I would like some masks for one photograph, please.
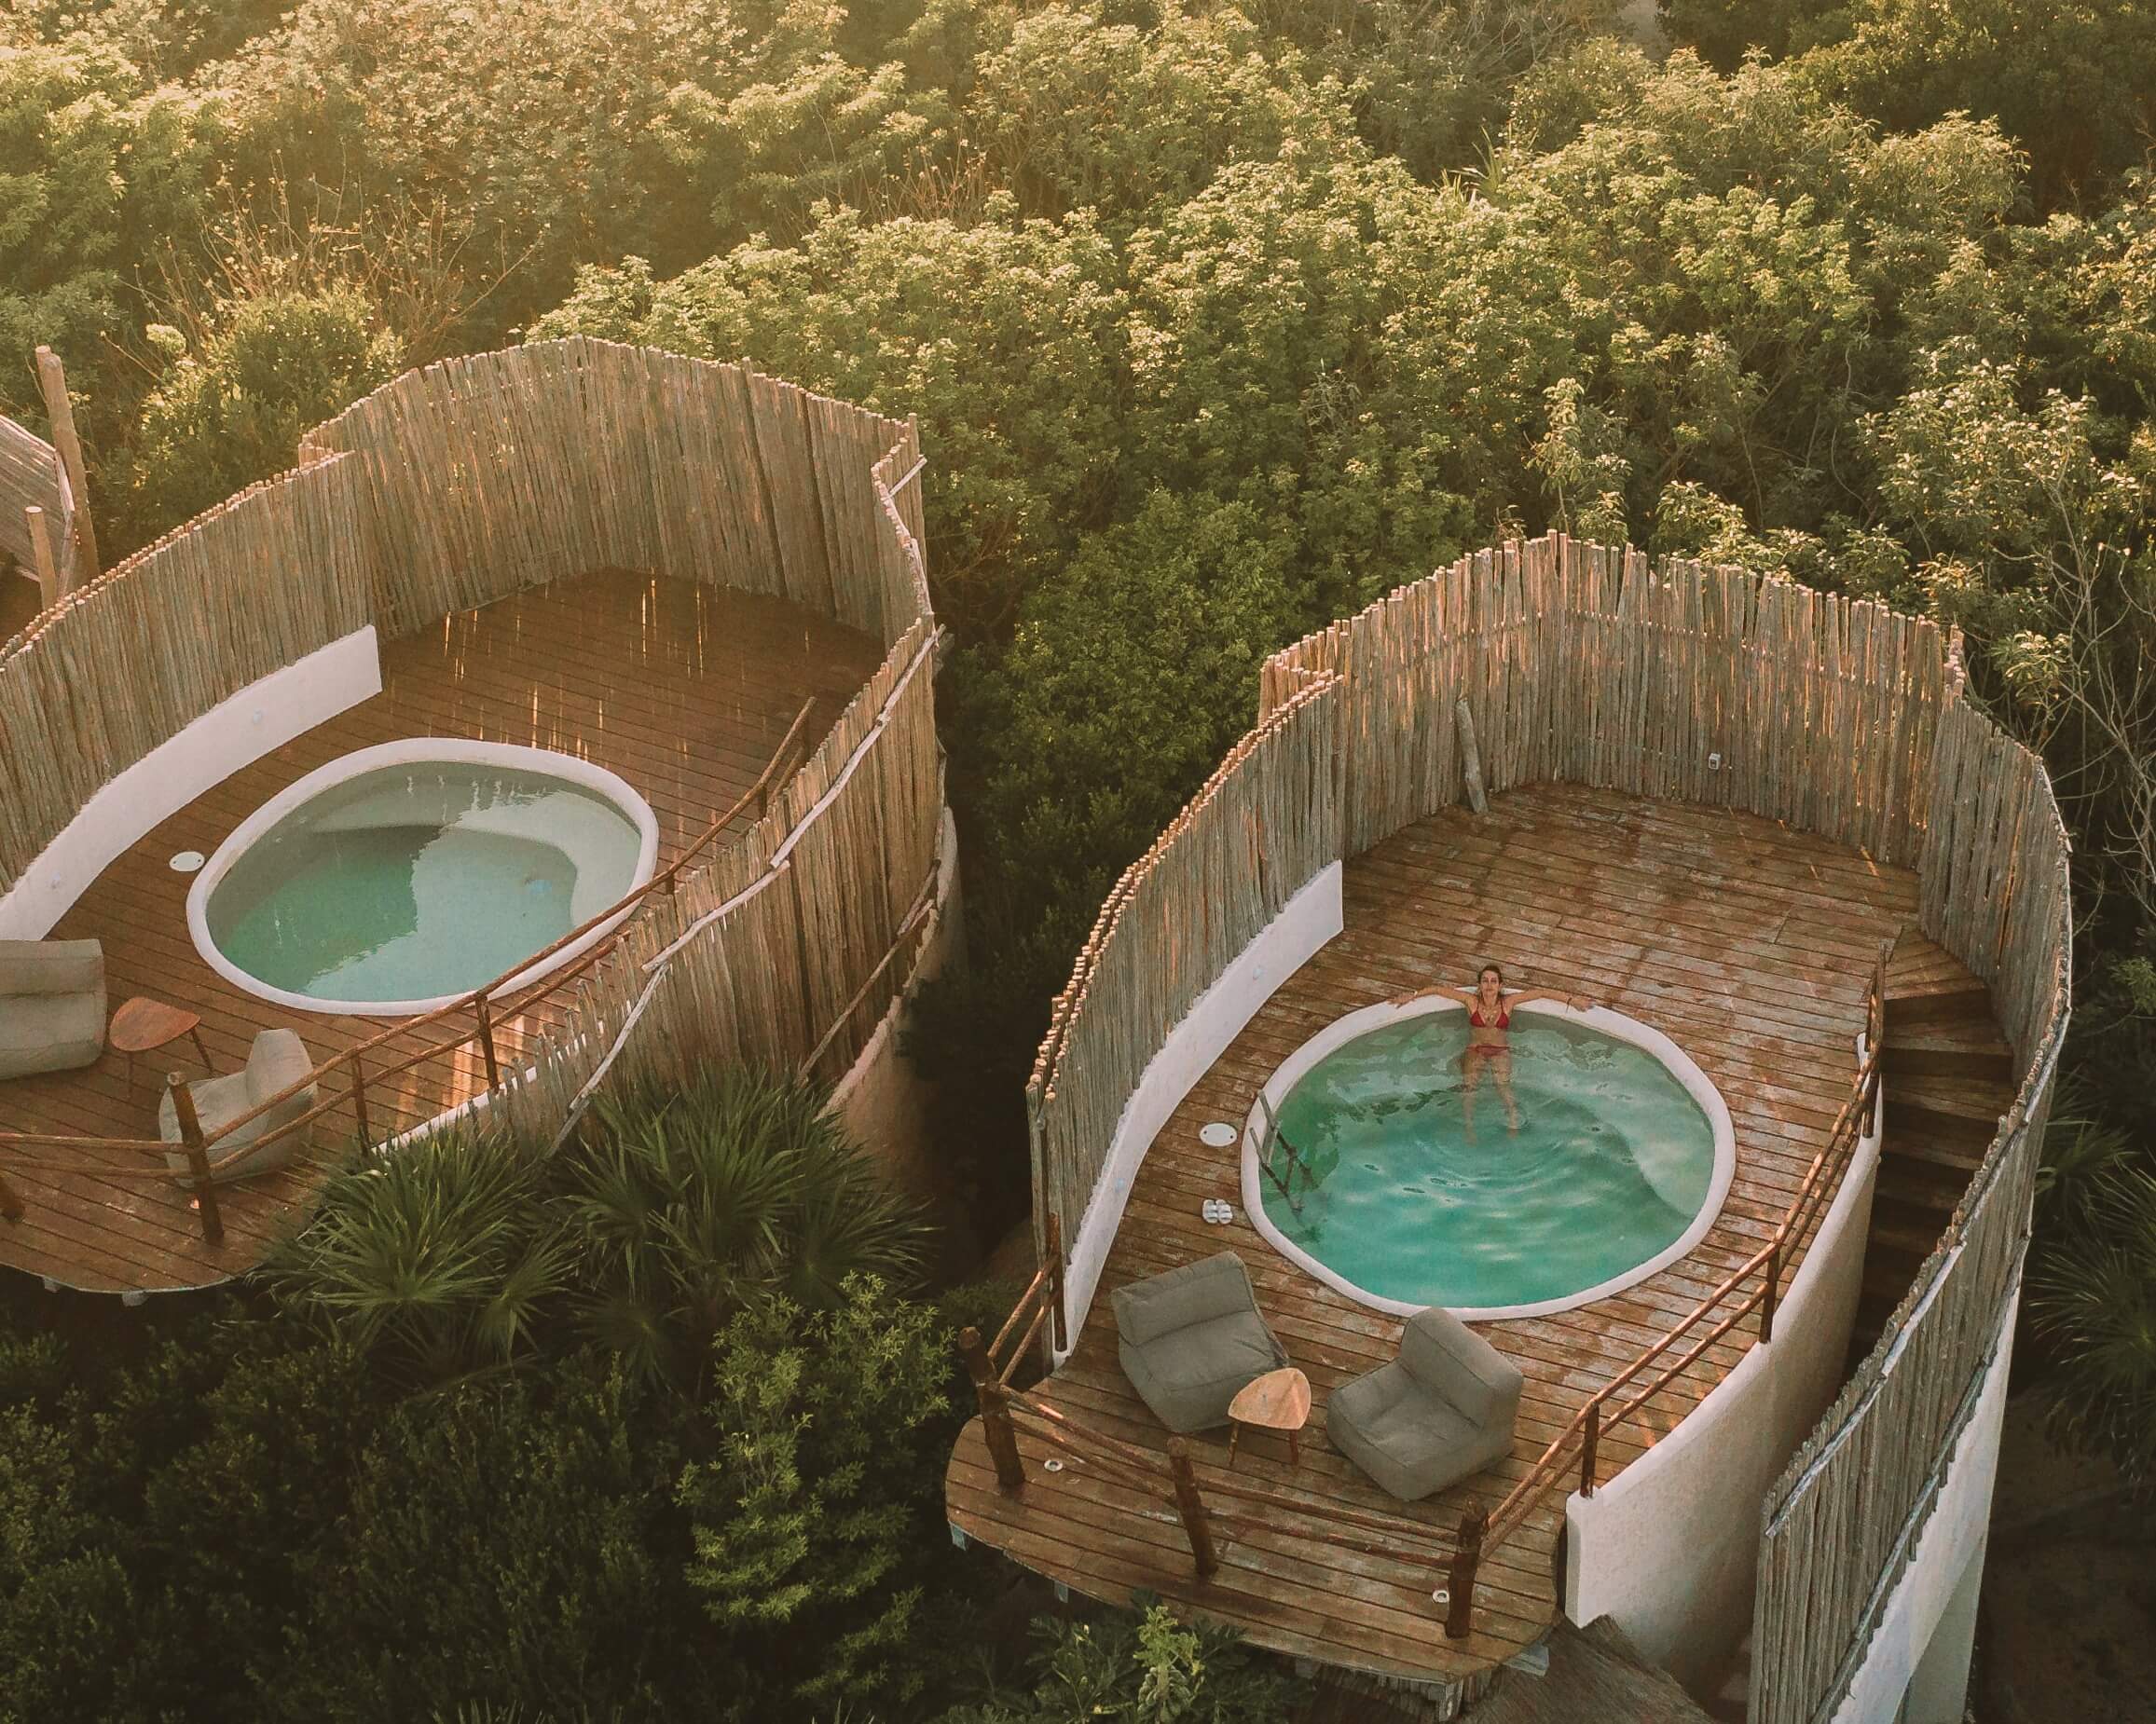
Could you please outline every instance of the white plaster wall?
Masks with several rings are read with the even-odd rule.
[[[152,828],[232,773],[336,714],[380,692],[381,681],[376,630],[369,624],[254,682],[209,711],[101,787],[0,899],[0,938],[42,938],[106,868]]]
[[[1875,1129],[1861,1140],[1812,1245],[1777,1311],[1774,1341],[1753,1346],[1732,1372],[1670,1433],[1589,1498],[1574,1493],[1567,1502],[1567,1614],[1578,1624],[1610,1613],[1645,1654],[1696,1691],[1718,1673],[1751,1625],[1759,1542],[1759,1507],[1774,1480],[1831,1402],[1839,1386],[1859,1295],[1880,1143]]]
[[[1914,1557],[1889,1598],[1847,1698],[1833,1716],[1833,1724],[1893,1724],[1911,1681],[1942,1622],[1950,1616],[1971,1565],[1979,1558],[1986,1538],[2005,1409],[2019,1287],[2007,1306],[1975,1409],[1956,1444],[1932,1512],[1920,1534]]]
[[[1123,1110],[1100,1179],[1077,1229],[1069,1238],[1065,1274],[1068,1334],[1075,1340],[1081,1331],[1108,1252],[1147,1149],[1176,1107],[1276,989],[1343,928],[1342,866],[1337,860],[1311,879],[1198,999],[1154,1056]]]

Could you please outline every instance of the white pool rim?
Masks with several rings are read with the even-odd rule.
[[[329,788],[379,768],[421,764],[474,764],[542,774],[592,792],[612,805],[637,828],[639,842],[636,866],[623,895],[648,883],[655,871],[659,828],[650,805],[624,778],[601,766],[562,753],[522,746],[443,737],[418,737],[375,746],[344,755],[300,778],[256,809],[236,827],[195,876],[186,899],[187,930],[199,954],[221,978],[251,994],[297,1010],[342,1016],[403,1017],[419,1015],[467,999],[473,989],[424,999],[347,1002],[281,990],[245,971],[226,957],[209,933],[206,910],[216,886],[245,852],[288,814]],[[507,978],[499,992],[515,991],[570,963],[607,937],[635,908],[630,905],[567,946]]]
[[[1578,1307],[1634,1285],[1687,1255],[1704,1238],[1722,1211],[1735,1171],[1734,1129],[1725,1101],[1699,1067],[1666,1034],[1606,1006],[1583,1011],[1552,1001],[1521,1006],[1520,1015],[1543,1014],[1568,1020],[1641,1047],[1668,1068],[1705,1113],[1713,1134],[1714,1168],[1707,1196],[1691,1224],[1675,1241],[1645,1262],[1592,1286],[1566,1295],[1523,1305],[1448,1307],[1456,1317],[1476,1321],[1536,1317]],[[1345,1044],[1385,1026],[1417,1017],[1466,1009],[1460,1002],[1445,998],[1423,998],[1407,1004],[1382,1003],[1342,1016],[1302,1044],[1270,1074],[1245,1119],[1240,1153],[1243,1210],[1262,1236],[1284,1256],[1337,1291],[1365,1306],[1401,1317],[1427,1308],[1423,1304],[1388,1298],[1363,1289],[1289,1240],[1267,1214],[1257,1154],[1263,1141],[1264,1105],[1277,1112],[1288,1093],[1315,1064]]]

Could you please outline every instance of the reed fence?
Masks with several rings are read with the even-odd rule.
[[[1336,778],[1339,688],[1336,678],[1320,677],[1274,706],[1232,749],[1202,788],[1112,889],[1079,955],[1071,981],[1054,1002],[1051,1026],[1027,1087],[1037,1245],[1046,1250],[1045,1217],[1051,1213],[1084,1216],[1106,1161],[1123,1108],[1167,1035],[1233,960],[1310,880],[1339,855]]]
[[[1741,570],[1551,537],[1479,551],[1275,654],[1260,673],[1259,730],[1322,687],[1332,693],[1336,787],[1311,819],[1349,855],[1467,798],[1469,749],[1492,792],[1550,778],[1757,813],[1919,871],[1921,927],[1988,983],[2026,1074],[2019,1097],[1955,1222],[1884,1337],[1765,1505],[1751,1716],[1765,1724],[1823,1717],[1847,1684],[1916,1534],[2015,1286],[2048,1081],[2065,1027],[2070,940],[2064,829],[2040,763],[1968,705],[1949,643],[1933,623]],[[1080,1213],[1092,1196],[1123,1101],[1194,993],[1147,964],[1115,964],[1110,943],[1130,910],[1129,879],[1112,895],[1056,1008],[1033,1076],[1037,1213]],[[1489,1520],[1463,1526],[1454,1553],[1471,1589],[1475,1561],[1573,1469],[1589,1487],[1598,1439],[1751,1315],[1766,1330],[1794,1249],[1831,1198],[1873,1101],[1870,1060],[1768,1247],[1618,1375]],[[1122,1025],[1100,1051],[1079,1037],[1089,1018]],[[1293,826],[1268,833],[1273,843],[1308,841]]]
[[[1757,1724],[1806,1724],[1830,1718],[1848,1693],[1894,1589],[1913,1557],[2016,1299],[2053,1073],[2069,1016],[2071,935],[2067,838],[2042,764],[1954,692],[1940,727],[1930,786],[1931,826],[1919,865],[1919,926],[1986,981],[2023,1072],[2019,1091],[1954,1216],[1883,1334],[1763,1503],[1750,1716]]]
[[[887,655],[823,738],[789,736],[756,786],[652,879],[556,944],[629,917],[567,968],[511,994],[500,982],[329,1055],[306,1079],[323,1099],[290,1132],[340,1125],[364,1144],[384,1135],[369,1093],[430,1061],[473,1067],[487,1107],[525,1136],[556,1136],[611,1071],[673,1073],[713,1060],[796,1068],[828,1081],[847,1071],[910,978],[932,924],[943,804],[932,685],[939,636],[925,581],[915,428],[736,367],[580,338],[446,362],[396,379],[302,439],[299,468],[225,503],[48,611],[0,657],[0,870],[18,875],[101,786],[238,689],[372,620],[390,637],[509,594],[599,568],[626,568],[777,595],[879,636]],[[246,1120],[185,1143],[205,1234],[218,1226],[209,1172],[231,1174],[286,1133],[220,1155],[218,1143]],[[59,1149],[139,1152],[152,1178],[174,1145],[0,1134],[10,1169]],[[725,837],[753,800],[754,823]],[[103,1156],[99,1176],[126,1177]]]
[[[72,584],[76,558],[73,500],[64,468],[54,446],[8,417],[0,415],[0,554],[11,556],[22,570],[34,574],[38,570],[40,549],[34,541],[24,510],[35,507],[44,513],[50,552],[62,593]]]
[[[208,511],[41,612],[0,654],[0,887],[19,878],[101,787],[240,690],[364,624],[368,618],[367,502],[357,469],[341,457],[256,485]]]
[[[1463,800],[1462,744],[1454,701],[1466,700],[1489,789],[1557,779],[1762,814],[1861,849],[1885,863],[1912,861],[1924,833],[1929,752],[1943,684],[1943,639],[1936,624],[1737,568],[1645,555],[1555,535],[1478,551],[1275,654],[1261,673],[1260,715],[1314,674],[1334,672],[1345,681],[1340,797],[1348,854],[1358,854],[1407,825]]]
[[[349,450],[364,462],[375,497],[378,623],[390,637],[516,591],[609,565],[777,595],[872,634],[888,649],[928,608],[919,568],[885,529],[884,503],[896,486],[880,463],[902,449],[909,463],[919,455],[913,427],[762,376],[746,364],[723,364],[579,336],[445,361],[394,379],[304,437],[302,461]],[[916,546],[921,537],[916,500],[893,505]]]

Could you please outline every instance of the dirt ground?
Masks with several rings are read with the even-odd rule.
[[[1976,1724],[2156,1724],[2156,1506],[2129,1499],[2108,1467],[2067,1455],[2044,1439],[2032,1408],[2018,1400],[2009,1404],[1986,1562],[1971,1714]]]

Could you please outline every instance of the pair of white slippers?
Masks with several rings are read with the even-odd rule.
[[[1202,1217],[1207,1224],[1221,1225],[1232,1223],[1234,1219],[1234,1211],[1232,1205],[1225,1199],[1208,1198],[1203,1200],[1202,1208]]]

